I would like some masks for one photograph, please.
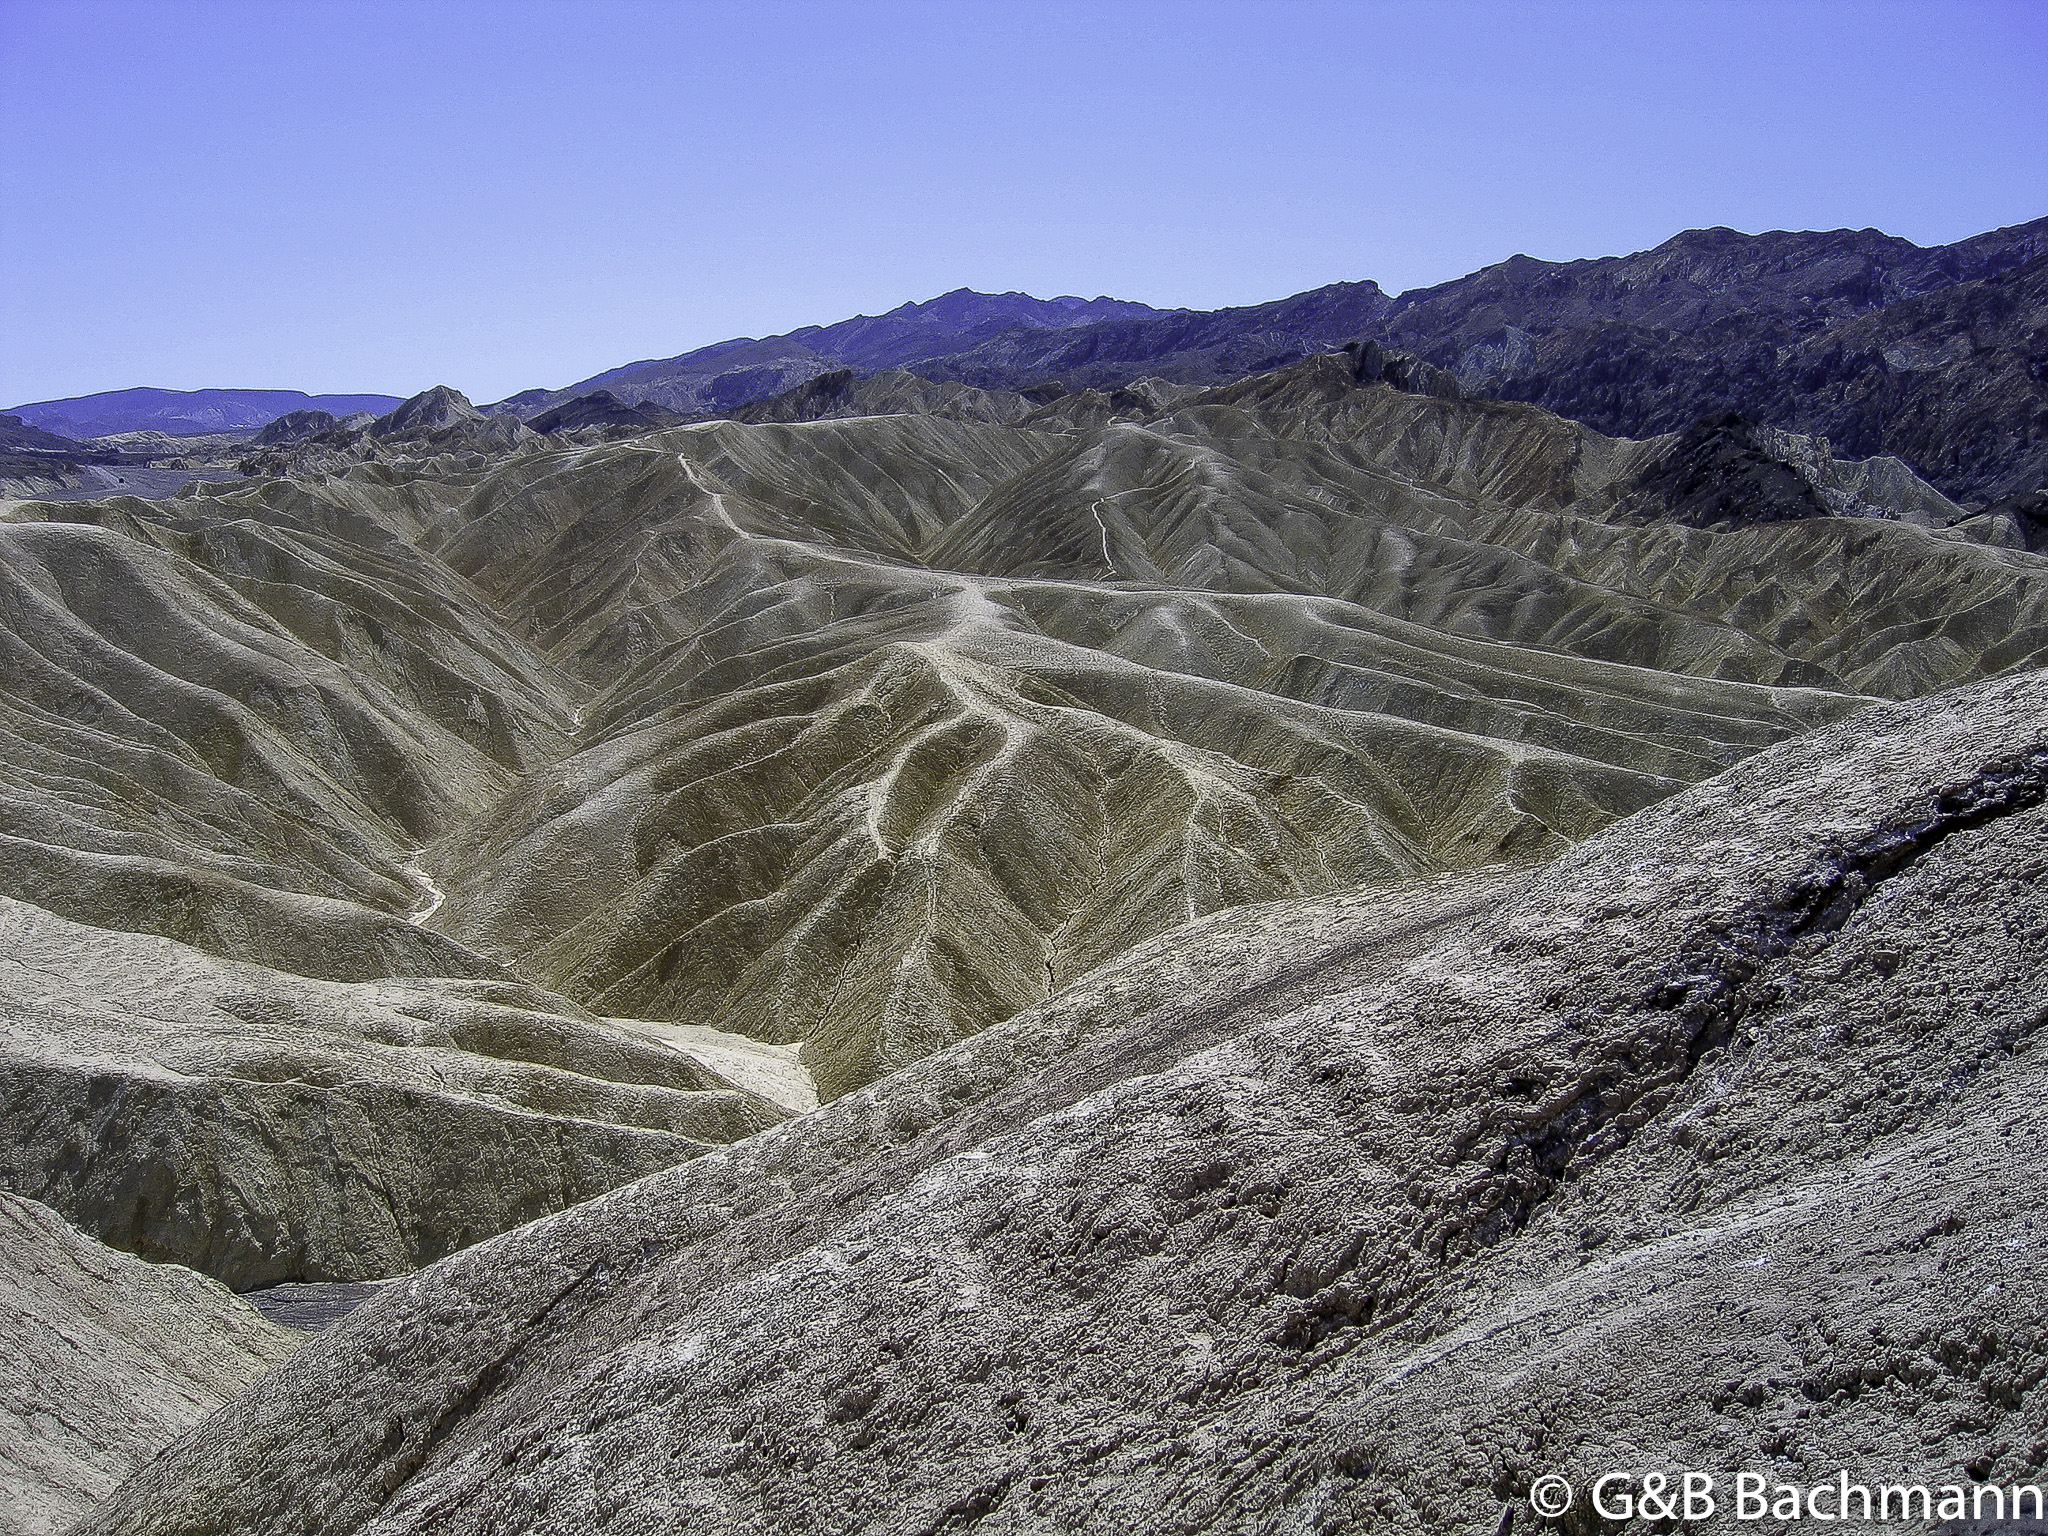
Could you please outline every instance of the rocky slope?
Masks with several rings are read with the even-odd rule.
[[[78,1235],[45,1206],[0,1191],[0,1532],[7,1536],[54,1536],[86,1513],[134,1468],[287,1355],[300,1340],[271,1324],[221,1286],[186,1269],[143,1263]]]
[[[2039,1481],[2041,1352],[2039,1035],[2048,998],[2048,687],[2037,674],[1868,711],[1767,751],[1596,836],[1546,868],[1229,915],[1132,956],[1076,991],[781,1129],[462,1254],[382,1294],[134,1476],[82,1531],[410,1532],[874,1529],[1499,1532],[1536,1474],[1630,1468],[1766,1469],[1776,1480]]]
[[[430,979],[335,985],[215,957],[167,940],[69,923],[25,902],[0,899],[0,1186],[34,1196],[101,1241],[146,1258],[185,1264],[242,1290],[287,1281],[371,1279],[405,1272],[482,1238],[775,1124],[787,1113],[729,1081],[679,1037],[658,1039],[511,980]]]

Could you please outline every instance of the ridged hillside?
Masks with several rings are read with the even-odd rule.
[[[1894,461],[1843,462],[1814,441],[1735,422],[1645,441],[1609,438],[1531,406],[1470,399],[1442,372],[1366,345],[1204,391],[1160,382],[1054,397],[992,396],[897,376],[809,385],[740,419],[560,442],[434,390],[375,421],[279,444],[284,472],[151,500],[16,505],[0,525],[1,894],[21,904],[8,1056],[9,1178],[100,1238],[246,1283],[388,1275],[772,1123],[790,1105],[843,1096],[1033,1007],[1141,945],[1227,910],[1558,857],[1621,818],[1864,706],[2039,665],[2048,649],[2048,560],[2011,547]],[[35,977],[76,971],[90,933],[109,933],[105,977],[57,1011]]]
[[[2048,690],[2038,675],[1857,713],[1610,827],[1544,870],[1463,876],[1227,914],[1140,951],[1030,1012],[778,1130],[462,1254],[386,1292],[141,1471],[80,1529],[98,1536],[191,1532],[570,1533],[684,1517],[704,1533],[876,1528],[1005,1532],[1499,1532],[1517,1527],[1538,1477],[1568,1476],[1584,1508],[1595,1477],[1653,1459],[1715,1477],[1725,1515],[1738,1469],[1795,1488],[1928,1484],[1936,1497],[2038,1482],[2044,1291],[2039,1226],[2048,906]]]

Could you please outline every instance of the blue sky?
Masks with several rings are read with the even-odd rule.
[[[1686,227],[1876,227],[1931,245],[2048,213],[2048,11],[2045,0],[1703,0],[1300,3],[639,3],[635,0],[0,0],[0,402],[142,385],[407,392],[445,381],[484,401],[725,338],[872,313],[956,287],[1124,297],[1208,309],[1370,276],[1392,291],[1442,281],[1518,252],[1561,260],[1643,249]]]

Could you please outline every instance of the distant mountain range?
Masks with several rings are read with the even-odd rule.
[[[900,366],[911,359],[964,352],[1007,335],[1040,336],[1133,317],[1155,319],[1167,314],[1140,303],[1103,297],[1091,300],[1070,296],[1043,300],[1018,292],[989,295],[962,288],[925,302],[905,304],[878,317],[862,316],[827,326],[808,326],[779,337],[731,339],[667,359],[641,361],[604,372],[561,390],[526,390],[493,409],[529,418],[594,391],[607,391],[627,402],[648,402],[692,414],[719,412],[773,396],[821,374],[848,366],[867,373]]]
[[[2041,487],[2048,475],[2048,221],[2040,219],[1929,250],[1875,230],[1745,235],[1726,229],[1689,231],[1634,257],[1552,264],[1519,257],[1452,283],[1403,295],[1377,339],[1452,371],[1473,393],[1532,403],[1611,433],[1640,437],[1681,429],[1702,416],[1730,411],[1788,430],[1826,436],[1839,454],[1899,456],[1954,498],[1988,499]]]
[[[2041,488],[2048,473],[2048,218],[1928,249],[1873,229],[1748,235],[1722,228],[1689,231],[1635,255],[1554,264],[1521,255],[1448,283],[1391,297],[1372,281],[1339,283],[1268,303],[1215,311],[1159,310],[1131,300],[955,292],[886,312],[764,338],[742,338],[605,371],[562,389],[529,389],[485,409],[531,422],[583,400],[571,416],[648,406],[696,417],[724,414],[842,370],[865,376],[891,370],[992,391],[1112,389],[1149,376],[1192,386],[1220,383],[1367,339],[1395,347],[1451,374],[1466,394],[1533,403],[1611,434],[1647,437],[1730,412],[1782,429],[1825,436],[1844,455],[1895,454],[1953,498],[1988,501]],[[128,391],[13,408],[25,424],[79,438],[137,429],[189,434],[258,427],[290,410],[391,411],[396,396],[311,397],[290,391]]]
[[[1066,388],[1112,388],[1148,375],[1189,384],[1218,383],[1360,339],[1378,340],[1453,374],[1467,394],[1535,403],[1605,432],[1639,438],[1679,430],[1707,416],[1733,412],[1779,428],[1825,436],[1841,454],[1895,454],[1953,497],[1985,501],[2042,487],[2048,472],[2048,218],[1928,250],[1875,230],[1747,235],[1728,229],[1693,230],[1632,256],[1551,264],[1522,255],[1449,283],[1389,298],[1372,282],[1335,285],[1274,303],[1230,310],[1120,318],[1056,332],[1006,332],[967,349],[903,361],[909,373],[991,389],[1019,389],[1057,378]]]
[[[1280,366],[1371,333],[1397,305],[1377,283],[1341,283],[1264,304],[1216,311],[1164,310],[1112,298],[1039,300],[1020,293],[986,295],[963,289],[891,312],[768,338],[721,342],[674,358],[641,362],[594,376],[561,390],[528,390],[489,409],[529,418],[595,391],[695,414],[721,413],[776,396],[824,374],[846,369],[865,374],[900,369],[937,381],[957,381],[992,389],[1020,389],[1057,382],[1068,388],[1120,385],[1149,374],[1187,383],[1213,383]]]
[[[134,431],[157,431],[173,436],[191,436],[258,428],[291,411],[318,409],[340,416],[363,410],[382,415],[401,403],[402,397],[391,395],[309,395],[301,391],[217,389],[186,391],[141,387],[71,398],[33,402],[9,409],[27,425],[76,440]]]

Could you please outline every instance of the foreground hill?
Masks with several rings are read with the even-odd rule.
[[[2037,675],[1858,713],[1635,815],[1540,871],[1391,887],[1362,902],[1308,901],[1232,914],[1145,950],[1045,1005],[784,1128],[462,1254],[388,1291],[139,1472],[81,1529],[90,1533],[649,1531],[686,1517],[692,1530],[1459,1531],[1502,1531],[1534,1478],[1657,1464],[1766,1471],[1777,1484],[2039,1482],[2039,1430],[2026,1390],[2043,1373],[2039,1137],[2048,920],[2048,688]]]
[[[86,1513],[130,1471],[288,1354],[298,1341],[216,1283],[182,1268],[149,1264],[78,1236],[50,1210],[30,1200],[0,1191],[0,1450],[0,1529],[26,1536],[61,1530]]]

